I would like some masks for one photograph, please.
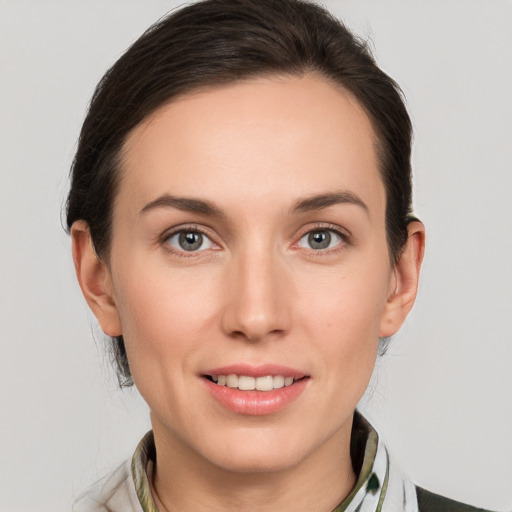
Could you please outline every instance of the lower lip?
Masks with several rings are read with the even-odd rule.
[[[258,416],[273,414],[281,410],[287,405],[297,398],[304,390],[309,379],[305,378],[294,382],[292,385],[270,391],[243,391],[236,388],[231,388],[219,385],[203,377],[206,386],[211,395],[224,407],[236,413],[245,415]]]

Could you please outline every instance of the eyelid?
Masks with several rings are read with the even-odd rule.
[[[294,248],[297,246],[302,238],[312,232],[319,231],[330,231],[335,233],[342,239],[342,243],[338,245],[352,245],[352,235],[349,230],[339,225],[326,222],[319,222],[303,227],[299,232],[294,243],[293,244]],[[337,247],[320,250],[309,249],[313,252],[318,253],[326,253],[337,250]]]
[[[197,251],[190,251],[180,250],[172,246],[167,241],[174,236],[182,232],[196,232],[208,238],[211,242],[214,250],[220,248],[220,244],[218,243],[217,238],[211,231],[203,226],[196,224],[180,224],[182,225],[175,226],[164,231],[158,238],[158,243],[163,246],[167,251],[180,256],[190,257],[204,252],[213,248],[204,249]]]
[[[341,226],[340,225],[327,222],[315,222],[307,225],[301,228],[298,235],[300,238],[306,234],[316,230],[328,230],[333,231],[337,233],[344,238],[349,239],[352,237],[352,233],[348,229]]]
[[[181,224],[165,230],[158,238],[158,243],[166,248],[168,251],[181,256],[190,256],[204,252],[208,249],[197,251],[192,251],[188,252],[184,250],[178,250],[169,245],[167,242],[172,236],[184,231],[197,232],[210,239],[214,247],[214,251],[219,249],[223,246],[218,242],[218,238],[210,229],[195,223],[189,224]],[[352,245],[352,235],[349,230],[337,224],[333,224],[328,222],[318,222],[306,226],[300,229],[295,238],[295,242],[292,244],[292,248],[297,248],[298,244],[303,237],[308,234],[315,231],[331,231],[337,234],[342,239],[342,245]],[[320,250],[311,249],[312,252],[323,253],[335,251],[337,247],[328,249]]]

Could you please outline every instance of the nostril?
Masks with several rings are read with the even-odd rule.
[[[273,329],[269,331],[261,331],[259,332],[255,329],[247,329],[247,333],[241,330],[235,330],[229,335],[233,338],[243,341],[253,342],[257,342],[261,341],[265,339],[275,339],[280,337],[285,334],[285,329]]]

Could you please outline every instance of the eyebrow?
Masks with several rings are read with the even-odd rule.
[[[159,208],[174,208],[182,211],[196,213],[211,217],[226,218],[224,212],[213,203],[206,200],[192,198],[173,196],[169,194],[164,194],[146,205],[141,209],[140,214],[144,214],[152,210]],[[319,210],[338,204],[354,204],[369,212],[367,205],[355,194],[350,191],[340,191],[338,192],[320,194],[298,199],[291,209],[291,213],[304,212]]]
[[[221,218],[226,216],[216,205],[209,201],[199,199],[173,196],[169,194],[165,194],[148,203],[141,209],[140,214],[144,214],[152,210],[159,208],[166,208],[171,207],[182,211],[196,213],[208,216]]]
[[[292,212],[305,212],[318,210],[339,204],[351,204],[359,206],[368,214],[369,212],[368,206],[363,202],[361,198],[351,191],[339,191],[337,192],[320,194],[307,197],[297,200],[292,208]]]

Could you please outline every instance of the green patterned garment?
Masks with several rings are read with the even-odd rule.
[[[357,411],[354,417],[351,444],[351,456],[354,468],[358,476],[355,486],[347,497],[331,512],[490,512],[453,501],[434,494],[417,487],[409,480],[402,475],[396,465],[390,459],[387,450],[374,429]],[[156,459],[155,445],[152,430],[143,437],[136,449],[131,461],[126,462],[110,475],[99,481],[74,504],[73,512],[159,512],[154,501],[148,476]]]

